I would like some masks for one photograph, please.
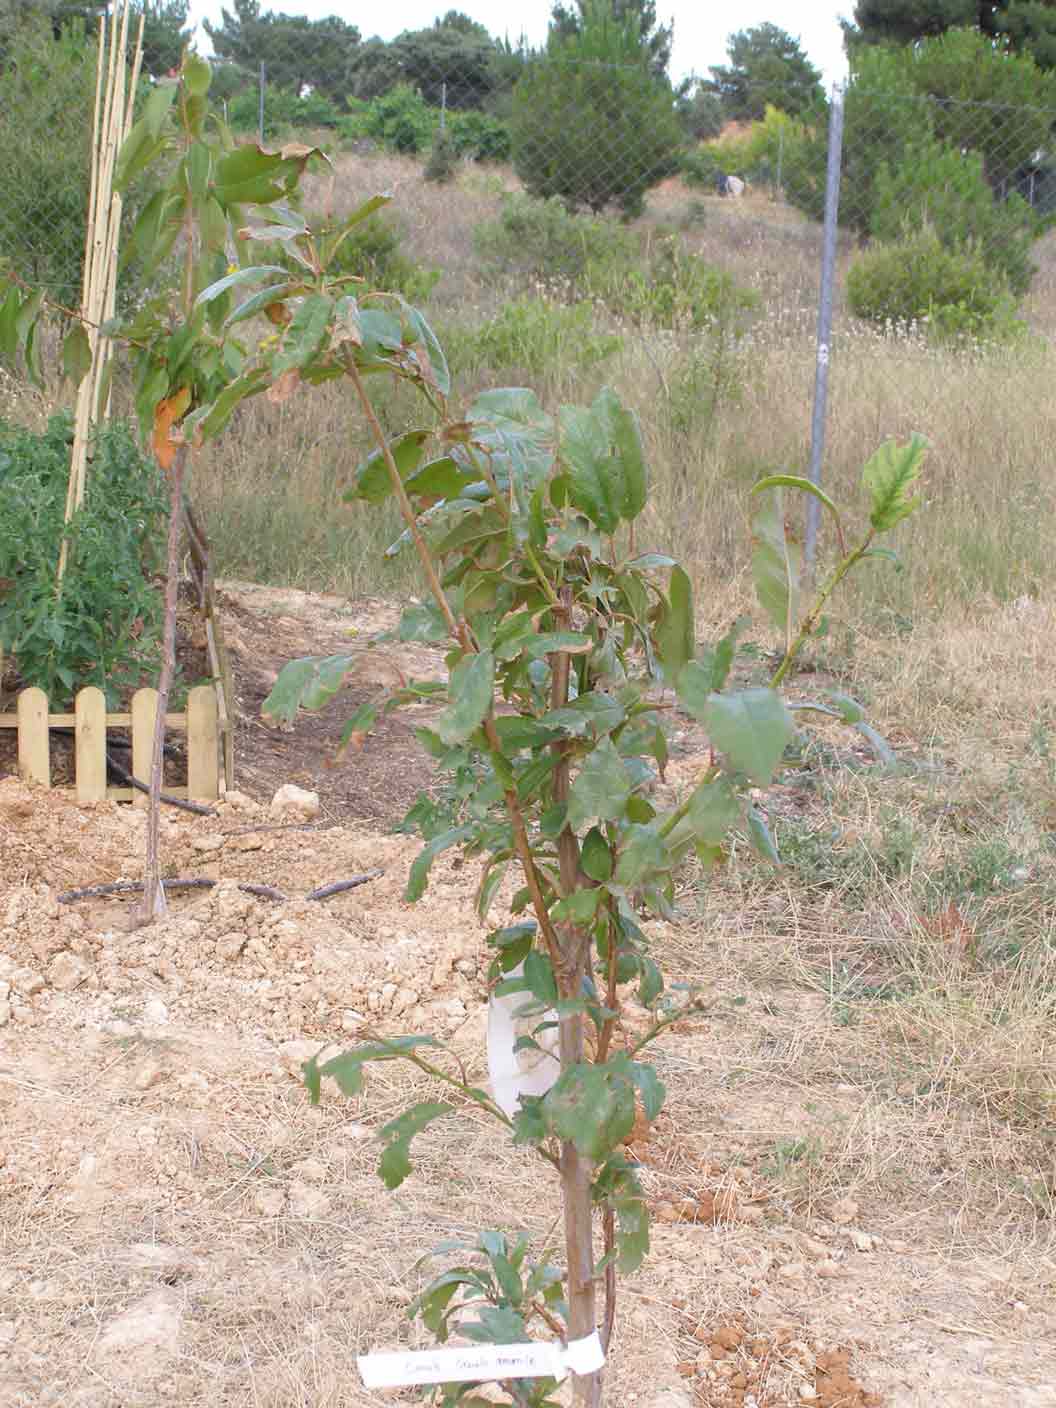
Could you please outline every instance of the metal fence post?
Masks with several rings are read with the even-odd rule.
[[[259,78],[259,104],[258,127],[259,145],[264,146],[265,118],[265,88],[266,70],[264,61],[261,60]]]
[[[842,88],[833,84],[829,121],[823,248],[816,345],[816,363],[811,435],[810,481],[820,486],[827,416],[830,351],[837,242],[837,231],[844,113]],[[821,504],[810,495],[807,504],[804,562],[809,569],[814,565]]]

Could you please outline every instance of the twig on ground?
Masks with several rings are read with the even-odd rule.
[[[181,798],[162,792],[159,799],[162,803],[185,810],[194,814],[215,817],[218,813],[215,808]],[[109,751],[106,752],[107,765],[121,780],[135,789],[149,795],[150,788],[113,759]]]
[[[374,869],[362,874],[314,889],[304,897],[308,900],[319,901],[358,887],[380,876],[384,873],[382,869]]]
[[[57,903],[71,903],[78,900],[126,894],[138,894],[144,891],[144,883],[135,881],[118,881],[64,892],[57,897]],[[318,888],[305,895],[306,900],[319,901],[358,887],[384,874],[382,869],[375,870]],[[165,890],[192,889],[209,889],[218,884],[218,880],[203,878],[174,878],[161,881]],[[249,883],[238,883],[238,889],[255,896],[280,902],[287,902],[290,897],[271,886]]]

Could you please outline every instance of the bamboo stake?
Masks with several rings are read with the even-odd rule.
[[[117,154],[131,124],[136,87],[141,65],[144,16],[140,16],[130,87],[126,93],[128,67],[126,58],[131,0],[126,0],[111,13],[108,32],[105,16],[101,18],[92,137],[91,170],[81,309],[91,356],[91,367],[78,388],[65,517],[67,525],[84,500],[87,475],[87,448],[93,420],[107,412],[110,404],[99,406],[99,394],[111,354],[110,340],[100,335],[99,326],[113,314],[116,301],[117,250],[122,210],[121,196],[113,192],[113,176]],[[60,591],[68,560],[68,541],[64,538],[60,551],[56,588]]]

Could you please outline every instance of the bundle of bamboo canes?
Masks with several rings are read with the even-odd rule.
[[[67,524],[83,502],[86,488],[88,442],[93,424],[109,412],[111,341],[99,329],[115,312],[119,233],[122,213],[122,197],[112,189],[116,157],[130,127],[141,64],[144,15],[141,11],[129,82],[127,48],[131,0],[126,1],[115,5],[110,17],[102,16],[100,22],[92,138],[90,186],[81,307],[81,316],[91,355],[91,366],[78,387],[65,519]],[[69,540],[63,539],[58,568],[58,583],[64,578]]]

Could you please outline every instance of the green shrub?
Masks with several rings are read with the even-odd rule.
[[[265,85],[264,136],[269,137],[284,129],[292,127],[320,127],[337,129],[341,121],[341,113],[325,95],[315,92],[303,98],[291,91]],[[228,104],[228,122],[234,131],[257,133],[259,126],[259,88],[255,86],[241,90]]]
[[[477,111],[456,111],[448,114],[447,127],[458,156],[480,162],[505,162],[510,160],[512,151],[510,128],[506,122],[490,114]]]
[[[96,684],[104,689],[112,706],[122,688],[142,682],[143,673],[156,667],[161,619],[161,597],[146,575],[160,567],[164,551],[165,489],[154,461],[141,454],[128,427],[117,422],[95,435],[85,503],[69,527],[69,558],[61,593],[56,593],[56,571],[61,545],[70,456],[71,422],[68,415],[53,417],[40,435],[0,422],[0,645],[15,658],[24,684],[42,687],[54,704],[65,703],[83,685]]]
[[[950,250],[930,227],[889,245],[878,245],[859,256],[850,269],[847,285],[848,303],[854,315],[882,325],[903,326],[922,323],[932,335],[942,338],[1004,339],[1018,334],[1024,326],[1015,318],[1015,305],[1006,280],[989,266],[980,252],[969,248]]]
[[[418,92],[406,84],[401,84],[367,103],[362,134],[372,137],[393,151],[410,154],[420,153],[430,146],[438,120],[438,111],[429,107]],[[347,124],[342,130],[347,133]]]
[[[964,153],[931,137],[910,146],[898,164],[881,163],[876,173],[871,235],[888,244],[927,223],[949,250],[974,247],[989,266],[1000,274],[1014,293],[1021,294],[1027,291],[1036,268],[1029,257],[1038,222],[1026,201],[1016,194],[997,202],[984,173],[982,156],[974,151]]]
[[[558,196],[570,204],[586,206],[596,213],[613,203],[629,218],[642,212],[645,192],[675,172],[684,137],[670,84],[652,68],[637,18],[627,14],[615,15],[613,6],[601,3],[584,7],[577,31],[564,37],[555,27],[545,53],[529,63],[513,91],[511,122],[514,164],[519,177],[530,194],[545,198]]]
[[[643,265],[627,270],[611,262],[588,265],[587,282],[592,293],[640,325],[697,330],[717,325],[743,326],[746,316],[760,305],[757,293],[736,283],[732,276],[687,251],[677,235],[667,235],[652,243]]]
[[[602,363],[621,349],[620,337],[595,330],[593,307],[587,303],[563,305],[543,300],[526,298],[505,304],[494,318],[474,332],[466,349],[467,356],[491,368],[518,368],[540,375],[560,367],[573,366],[582,370]]]
[[[449,131],[442,128],[435,136],[423,174],[426,181],[442,184],[449,182],[454,178],[458,165],[458,154],[455,143]]]
[[[481,254],[528,273],[577,282],[582,280],[588,267],[611,263],[625,266],[638,256],[639,241],[636,235],[615,221],[601,217],[571,213],[563,201],[555,196],[543,201],[518,193],[504,198],[498,221],[479,227],[475,233],[475,241]]]

